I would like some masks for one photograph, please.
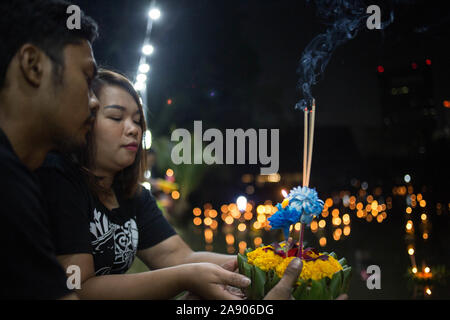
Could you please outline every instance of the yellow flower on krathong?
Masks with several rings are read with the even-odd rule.
[[[343,269],[342,267],[337,260],[330,256],[329,257],[328,261],[317,260],[315,261],[314,262],[318,268],[319,268],[323,275],[323,277],[328,276],[326,277],[332,278],[333,274]]]
[[[263,246],[265,247],[260,247],[252,251],[247,254],[248,263],[256,266],[262,270],[266,272],[270,270],[274,270],[278,264],[279,265],[283,260],[282,257],[276,254],[271,250],[267,250],[267,248],[274,248],[271,246]]]
[[[276,254],[268,248],[274,248],[271,246],[265,246],[252,251],[247,254],[248,262],[266,272],[273,269],[281,279],[288,265],[296,257],[290,257],[284,258]],[[303,267],[298,281],[311,279],[314,280],[319,280],[325,277],[331,278],[337,272],[343,269],[337,260],[329,255],[327,260],[318,259],[314,261],[303,261]],[[308,255],[312,258],[316,258],[320,256],[312,252]]]
[[[328,256],[328,260],[324,260],[318,259],[314,261],[303,261],[303,268],[299,278],[303,280],[307,280],[310,279],[315,280],[319,280],[326,277],[332,278],[335,273],[343,269],[337,260],[330,256]],[[287,265],[280,274],[278,274],[282,276]]]
[[[278,276],[279,277],[281,278],[285,271],[285,270],[289,264],[295,257],[289,257],[284,259],[283,260],[280,264],[278,264],[275,269],[275,270]]]

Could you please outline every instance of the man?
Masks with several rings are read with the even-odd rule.
[[[292,294],[292,288],[296,283],[298,278],[301,273],[303,265],[301,260],[299,258],[295,258],[288,265],[282,278],[276,286],[272,288],[269,292],[264,298],[264,300],[289,300],[293,299]]]
[[[67,24],[69,3],[57,0],[1,0],[0,5],[0,35],[2,44],[0,48],[0,213],[3,228],[0,234],[0,246],[3,258],[0,268],[3,279],[0,289],[0,299],[43,299],[76,298],[67,287],[65,272],[57,261],[46,223],[46,216],[38,183],[32,172],[41,165],[48,151],[57,148],[83,145],[92,119],[91,115],[98,107],[98,102],[90,87],[91,80],[95,77],[97,68],[92,52],[91,44],[97,36],[97,24],[81,12],[81,29],[68,30]]]

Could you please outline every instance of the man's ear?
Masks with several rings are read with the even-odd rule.
[[[30,44],[24,44],[20,49],[18,53],[18,57],[19,61],[20,69],[25,79],[29,83],[33,86],[38,87],[41,85],[44,72],[45,55],[43,51],[34,45]]]

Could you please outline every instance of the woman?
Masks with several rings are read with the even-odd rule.
[[[57,251],[58,259],[65,269],[72,265],[79,266],[81,273],[81,289],[76,292],[84,299],[167,299],[187,290],[203,298],[234,299],[239,298],[225,289],[227,285],[243,288],[249,285],[249,279],[232,271],[236,266],[236,257],[206,252],[193,252],[177,234],[161,214],[151,193],[140,186],[145,163],[141,136],[145,130],[145,121],[140,100],[130,81],[120,74],[102,69],[93,84],[93,91],[101,102],[93,128],[87,138],[87,147],[70,157],[53,154],[48,156],[45,165],[37,171],[48,206],[50,228]],[[126,274],[136,255],[153,271],[134,274]]]

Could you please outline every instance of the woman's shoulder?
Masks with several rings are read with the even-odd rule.
[[[146,188],[142,186],[141,185],[139,189],[136,193],[134,197],[134,200],[137,205],[139,209],[146,211],[150,210],[151,208],[151,211],[155,210],[158,208],[157,203],[155,198],[152,194],[151,191]]]
[[[150,191],[147,189],[141,186],[140,186],[136,192],[133,198],[135,202],[141,205],[145,204],[147,202],[154,200],[154,199]]]

